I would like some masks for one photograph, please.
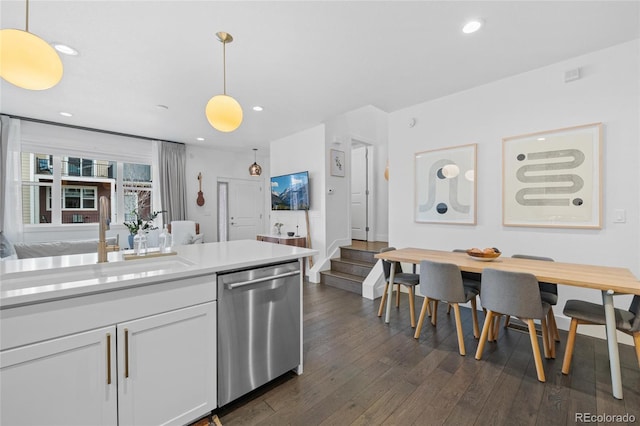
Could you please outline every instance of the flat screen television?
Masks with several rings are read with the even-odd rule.
[[[309,180],[307,171],[306,171],[286,175],[271,177],[271,200],[272,210],[308,210],[310,205],[309,200]]]

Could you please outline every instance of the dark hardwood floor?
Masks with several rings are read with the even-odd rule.
[[[371,301],[352,293],[330,287],[306,283],[304,290],[304,373],[300,376],[290,373],[217,411],[222,425],[434,425],[441,424],[464,425],[555,425],[576,424],[576,413],[635,416],[635,424],[640,424],[640,372],[632,346],[620,345],[625,400],[615,400],[611,394],[608,356],[605,341],[583,336],[577,336],[571,375],[560,374],[567,332],[562,332],[555,360],[544,360],[547,383],[538,383],[528,335],[513,329],[501,329],[498,343],[487,343],[482,361],[474,360],[477,343],[472,334],[470,310],[462,309],[467,354],[464,358],[458,354],[454,317],[447,315],[444,308],[438,309],[438,325],[435,329],[426,321],[419,341],[415,340],[409,322],[407,296],[403,294],[400,309],[393,309],[391,323],[387,325],[377,315],[379,300]],[[421,307],[422,299],[417,297],[417,305]],[[606,421],[599,424],[622,424]]]

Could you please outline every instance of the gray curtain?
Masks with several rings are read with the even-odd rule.
[[[1,149],[0,150],[0,232],[3,232],[5,211],[5,195],[7,179],[5,175],[7,170],[7,155],[8,139],[9,123],[10,117],[3,115],[0,118]]]
[[[159,191],[160,195],[161,207],[165,212],[163,215],[163,222],[167,224],[174,220],[187,220],[186,184],[186,146],[183,144],[160,141],[158,145]]]

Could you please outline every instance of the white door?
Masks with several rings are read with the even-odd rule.
[[[1,392],[0,425],[85,425],[89,423],[96,425],[117,425],[116,350],[116,328],[112,326],[55,339],[2,352],[0,360],[0,386]]]
[[[262,180],[228,179],[228,240],[256,239],[256,235],[262,232],[263,226],[264,194]]]
[[[216,310],[215,301],[117,325],[118,339],[118,383],[119,425],[184,425],[208,413],[216,407]]]
[[[359,146],[352,150],[351,161],[351,238],[366,241],[368,238],[368,192],[367,188],[368,184],[368,148],[365,146]]]

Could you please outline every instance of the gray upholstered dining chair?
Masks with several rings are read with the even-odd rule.
[[[562,374],[569,374],[577,330],[578,325],[582,324],[599,325],[606,325],[604,308],[602,305],[579,300],[568,300],[565,305],[563,312],[566,316],[571,317],[571,321],[562,368]],[[631,304],[628,311],[623,309],[615,308],[616,328],[621,331],[632,336],[634,340],[634,344],[638,363],[640,367],[640,295],[635,295],[632,300]]]
[[[469,272],[465,271],[461,271],[463,282],[464,287],[476,290],[479,294],[481,290],[481,273]],[[478,323],[477,319],[474,323],[474,335],[477,339],[479,335]],[[467,250],[463,249],[454,249],[453,252],[462,253],[466,253]],[[448,313],[450,309],[448,306]],[[475,315],[477,316],[477,312]]]
[[[400,295],[400,285],[407,287],[409,298],[411,328],[415,328],[415,286],[419,284],[420,277],[418,274],[412,273],[404,273],[400,262],[396,262],[394,277],[394,281],[392,284],[396,285],[396,307],[399,307]],[[391,262],[383,259],[382,263],[386,284],[382,297],[378,313],[380,318],[383,314],[390,283],[390,276]],[[380,250],[381,253],[384,252],[396,250],[396,247],[388,247]]]
[[[423,260],[420,264],[420,292],[425,296],[414,338],[419,338],[423,322],[430,302],[434,302],[431,314],[431,322],[435,327],[437,320],[437,309],[438,301],[446,301],[454,310],[460,356],[466,354],[460,314],[459,303],[471,302],[472,308],[472,317],[474,325],[474,337],[479,338],[478,333],[476,303],[477,290],[464,286],[461,271],[457,265]]]
[[[546,321],[547,316],[550,306],[547,302],[543,302],[541,298],[537,280],[534,275],[527,273],[503,271],[490,268],[485,268],[482,274],[482,291],[480,296],[483,307],[487,309],[487,313],[475,358],[480,360],[495,315],[509,315],[514,316],[527,323],[534,357],[538,380],[544,383],[545,377],[534,321],[536,319],[540,320],[542,325],[542,336],[545,358],[551,357],[550,346],[556,343],[550,336]]]
[[[481,286],[481,275],[480,273],[461,271],[464,286],[472,288],[480,292]],[[453,252],[466,253],[466,250],[462,249],[454,249]]]
[[[549,303],[552,307],[558,304],[558,287],[556,283],[539,282],[540,293],[542,301]],[[559,334],[553,311],[553,308],[550,309],[547,321],[550,330],[556,342],[560,342]],[[538,256],[518,254],[515,254],[510,257],[515,258],[545,261],[553,262],[553,258]],[[509,323],[509,316],[507,315],[504,326],[507,327]]]

